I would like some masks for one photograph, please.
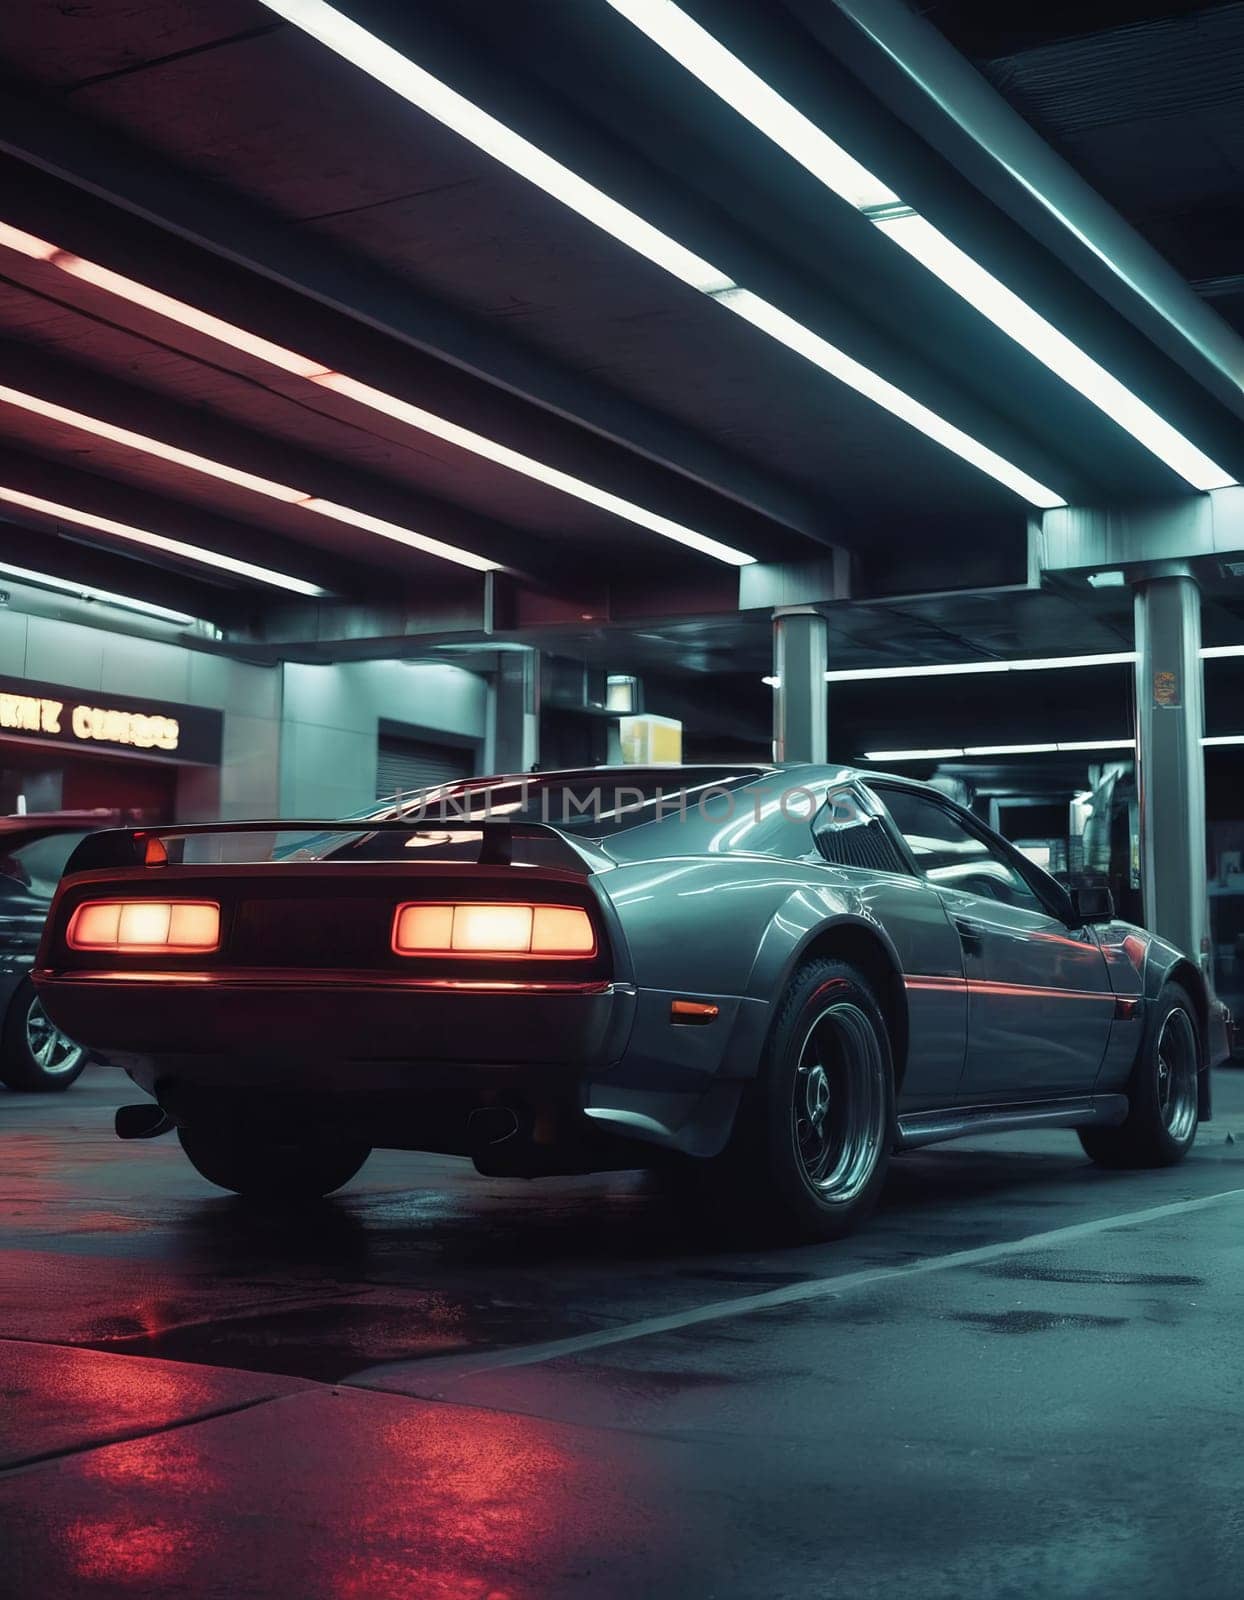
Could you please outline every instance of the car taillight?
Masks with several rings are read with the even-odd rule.
[[[194,901],[158,901],[145,899],[134,901],[87,901],[73,911],[65,941],[71,950],[169,954],[214,951],[220,943],[220,904]]]
[[[596,954],[596,934],[587,911],[578,907],[525,904],[466,903],[406,904],[397,907],[393,925],[392,948],[398,955],[429,956],[542,958],[547,957],[588,958]]]

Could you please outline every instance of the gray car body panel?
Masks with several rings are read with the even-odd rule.
[[[630,1128],[636,1137],[706,1155],[725,1144],[742,1083],[757,1074],[776,1007],[799,963],[834,933],[852,929],[874,941],[900,976],[907,1046],[898,1104],[900,1114],[983,1103],[1007,1106],[1118,1092],[1126,1087],[1144,1032],[1146,1009],[1177,965],[1207,1021],[1208,987],[1178,950],[1146,931],[1118,921],[1099,928],[1073,928],[1070,918],[1030,913],[1031,929],[1009,926],[999,972],[976,983],[953,920],[956,912],[987,910],[1004,925],[1007,911],[970,895],[934,888],[917,874],[832,866],[810,849],[796,860],[744,853],[749,828],[736,814],[726,848],[727,823],[699,816],[649,823],[603,842],[610,856],[626,858],[594,880],[612,905],[628,947],[637,994],[634,1026],[621,1059],[584,1090],[588,1113]],[[843,785],[875,796],[874,781],[914,789],[961,813],[930,785],[837,767],[774,769],[755,787],[772,792],[788,780],[820,799]],[[718,1022],[708,1029],[671,1028],[667,1006],[675,996],[710,1001],[721,1007]],[[995,1067],[982,1084],[969,1078],[973,1020]],[[1023,874],[1040,885],[1052,908],[1069,901],[1061,887],[1024,860]],[[1129,961],[1127,942],[1145,952],[1139,970]],[[749,790],[738,793],[734,811],[747,813]],[[1043,982],[1042,964],[1055,944],[1060,946]],[[1115,1001],[1137,996],[1136,1008],[1117,1007]],[[993,982],[1003,993],[979,995]]]
[[[506,1009],[521,1034],[526,1006],[532,1030],[513,1046],[515,1072],[543,1063],[567,1074],[585,1117],[623,1137],[701,1157],[721,1151],[764,1059],[771,1028],[793,975],[805,960],[826,955],[863,964],[890,1020],[899,1079],[898,1113],[919,1118],[943,1111],[998,1108],[1077,1103],[1124,1090],[1144,1034],[1145,1012],[1173,971],[1192,989],[1211,1060],[1211,997],[1198,970],[1166,942],[1125,923],[1077,928],[1068,892],[931,786],[831,765],[726,772],[724,789],[702,781],[688,810],[613,831],[568,827],[561,835],[579,855],[577,868],[597,902],[613,959],[610,992],[591,1002],[601,1049],[577,1057],[554,1013],[563,1000],[479,1000],[479,1021],[458,1026],[463,999],[435,1001],[453,1011],[447,1070],[469,1082],[485,1010]],[[925,795],[983,834],[1024,878],[1043,909],[1017,909],[923,877],[876,794],[888,784]],[[884,835],[886,867],[833,865],[817,849],[813,821],[830,795],[858,806]],[[196,1060],[144,1044],[142,1060],[110,1055],[148,1086],[165,1066],[212,1081],[214,1073],[237,1073],[226,1041]],[[422,1060],[403,1051],[367,1068],[417,1092]],[[623,787],[635,778],[625,768],[540,776]],[[403,1035],[406,1001],[390,993],[367,1002],[390,1018],[396,1039]],[[701,1027],[681,1022],[670,1009],[678,999],[717,1008]],[[503,897],[524,869],[505,865],[493,870]],[[975,949],[962,928],[969,913],[981,936]],[[305,1065],[291,1058],[281,1071],[294,1083]],[[492,1044],[514,1037],[514,1028],[493,1026]],[[47,972],[46,998],[56,1003],[56,974]],[[320,1081],[332,1082],[332,1062],[319,1062]],[[692,781],[670,769],[671,791]],[[523,780],[477,779],[480,788]],[[276,860],[272,873],[303,870]]]

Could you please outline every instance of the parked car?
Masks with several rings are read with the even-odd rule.
[[[74,1082],[86,1064],[87,1052],[62,1033],[50,1020],[31,982],[30,973],[55,889],[68,858],[92,826],[100,825],[99,814],[57,814],[0,818],[0,1080],[13,1090],[64,1090]]]
[[[244,1196],[321,1196],[351,1179],[374,1146],[468,1154],[482,1174],[538,1176],[674,1163],[728,1200],[777,1217],[794,1235],[832,1237],[860,1221],[874,1205],[892,1152],[974,1133],[1037,1127],[1075,1128],[1088,1155],[1106,1166],[1165,1166],[1183,1158],[1210,1109],[1208,1067],[1225,1052],[1223,1021],[1197,965],[1160,938],[1114,918],[1108,889],[1068,890],[934,787],[839,767],[756,767],[573,771],[458,783],[362,820],[107,831],[83,840],[69,863],[42,944],[34,981],[55,1023],[127,1072],[156,1102],[117,1113],[124,1138],[176,1131],[201,1175]]]

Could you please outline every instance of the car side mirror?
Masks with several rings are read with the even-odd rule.
[[[1101,885],[1083,885],[1070,890],[1073,909],[1076,915],[1078,925],[1108,922],[1114,919],[1115,911],[1112,893],[1108,887]]]

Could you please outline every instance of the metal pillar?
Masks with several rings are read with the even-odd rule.
[[[776,761],[824,763],[828,758],[827,693],[827,623],[823,616],[808,607],[774,612],[774,674],[777,680],[774,692],[773,753]]]
[[[493,766],[496,772],[519,774],[531,771],[539,759],[540,694],[539,689],[539,653],[535,649],[525,648],[521,650],[508,649],[499,651],[493,689]]]
[[[1196,581],[1182,563],[1135,583],[1135,626],[1137,657],[1137,738],[1142,879],[1146,925],[1184,951],[1207,973],[1210,949],[1206,855],[1206,812],[1203,746],[1204,720],[1202,684],[1200,597]]]

